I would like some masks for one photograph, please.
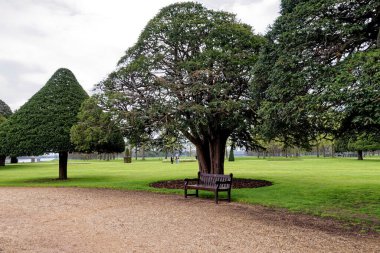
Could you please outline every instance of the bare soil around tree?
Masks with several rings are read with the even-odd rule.
[[[211,199],[187,198],[176,195],[167,195],[143,192],[101,189],[63,188],[0,188],[0,252],[380,252],[380,238],[378,234],[361,235],[351,230],[344,229],[343,225],[335,221],[306,215],[292,214],[286,211],[236,203],[223,203],[216,205]]]
[[[263,180],[248,179],[238,178],[234,178],[233,182],[232,183],[232,188],[234,189],[247,188],[256,188],[268,186],[270,186],[273,184],[269,181]],[[149,185],[152,187],[158,188],[175,189],[184,189],[184,181],[183,179],[180,179],[176,180],[169,180],[154,182]],[[197,180],[197,178],[193,178],[192,180]]]

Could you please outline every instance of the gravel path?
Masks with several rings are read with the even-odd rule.
[[[190,198],[186,199],[180,196],[155,194],[151,193],[96,189],[62,188],[0,188],[0,252],[147,252],[313,252],[380,252],[380,240],[379,236],[363,237],[340,233],[333,229],[329,230],[334,224],[320,219],[293,215],[260,207],[231,203],[214,204],[212,200]]]

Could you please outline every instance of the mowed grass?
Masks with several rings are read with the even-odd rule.
[[[225,173],[233,173],[234,177],[243,178],[262,179],[272,181],[274,186],[251,189],[234,189],[232,193],[233,201],[287,209],[291,211],[305,213],[325,217],[333,217],[349,223],[360,223],[365,227],[374,229],[380,232],[380,159],[368,159],[361,161],[345,158],[331,158],[269,159],[239,158],[234,162],[225,162]],[[121,160],[109,161],[69,161],[68,176],[70,180],[64,181],[55,180],[58,174],[58,163],[54,162],[15,164],[0,167],[0,186],[53,186],[110,188],[132,190],[141,190],[168,193],[182,194],[182,190],[157,189],[149,187],[149,183],[162,180],[192,178],[196,177],[197,169],[197,162],[185,162],[177,164],[164,163],[158,159],[149,159],[145,161],[135,161],[131,164],[124,164]],[[201,197],[212,197],[212,193],[202,192]]]

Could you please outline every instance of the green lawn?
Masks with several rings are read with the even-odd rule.
[[[263,205],[268,206],[286,208],[292,211],[306,213],[326,217],[334,217],[352,223],[360,223],[380,231],[380,159],[369,159],[362,161],[341,158],[317,159],[310,158],[298,159],[267,159],[241,158],[234,162],[225,162],[226,173],[234,173],[234,177],[245,178],[264,179],[274,182],[273,186],[254,189],[234,189],[232,195],[234,201]],[[0,167],[0,186],[65,186],[88,187],[115,188],[133,190],[144,190],[169,193],[183,193],[179,190],[170,190],[149,188],[148,183],[161,180],[191,178],[195,177],[197,172],[197,163],[189,162],[177,164],[163,163],[156,158],[144,161],[135,161],[131,164],[124,164],[121,160],[107,162],[95,161],[69,161],[68,175],[70,180],[64,182],[53,180],[58,174],[58,162],[50,162],[30,164],[17,164]],[[202,197],[210,197],[211,193],[201,193]]]

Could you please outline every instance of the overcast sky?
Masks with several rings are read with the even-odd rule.
[[[134,1],[112,0],[103,1],[85,0],[0,0],[0,99],[7,103],[13,110],[17,109],[41,88],[58,68],[63,67],[70,69],[86,91],[90,92],[94,85],[103,79],[116,68],[116,64],[123,55],[125,50],[134,44],[145,25],[162,7],[178,1],[164,0],[157,1],[140,0]],[[264,34],[269,24],[278,16],[280,0],[204,0],[199,2],[212,9],[219,9],[235,13],[240,20],[253,26],[255,32]]]

